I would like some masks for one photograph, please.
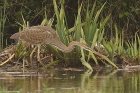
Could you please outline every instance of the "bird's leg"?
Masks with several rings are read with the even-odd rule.
[[[40,45],[38,45],[37,57],[37,60],[40,61],[41,59],[40,58],[40,54],[39,56],[40,52]],[[42,63],[41,62],[41,64],[42,64]]]
[[[40,49],[41,45],[38,45],[38,48],[37,59],[44,68],[44,64],[41,62],[40,53]]]
[[[32,61],[33,54],[35,51],[37,47],[35,47],[31,53],[30,56],[31,66],[33,69],[33,59]]]

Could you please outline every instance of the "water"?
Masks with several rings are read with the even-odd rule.
[[[93,71],[92,73],[84,71],[61,71],[53,70],[55,71],[43,72],[32,71],[28,72],[5,72],[1,71],[0,74],[0,92],[3,93],[140,93],[140,72],[138,71],[130,71],[124,70],[116,71],[118,70],[110,71],[111,70],[105,71]]]

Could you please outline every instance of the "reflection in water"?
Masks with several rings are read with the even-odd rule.
[[[140,93],[140,72],[136,71],[135,72],[119,71],[95,71],[91,73],[90,72],[76,71],[53,71],[53,76],[48,76],[48,74],[44,72],[30,72],[26,73],[18,72],[0,72],[0,87],[1,87],[0,91],[7,91],[17,93]]]

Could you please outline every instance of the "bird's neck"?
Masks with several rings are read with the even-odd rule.
[[[74,48],[74,44],[72,43],[71,45],[71,42],[68,46],[64,45],[61,41],[55,41],[50,44],[59,50],[66,53],[71,52]]]
[[[70,42],[68,46],[64,45],[61,41],[57,40],[59,41],[55,41],[50,45],[52,45],[58,49],[59,50],[63,52],[67,52],[65,53],[71,52],[74,48],[75,44],[77,46],[83,47],[85,50],[89,51],[92,51],[92,49],[86,45],[86,44],[75,41]]]

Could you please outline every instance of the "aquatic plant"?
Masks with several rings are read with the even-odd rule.
[[[117,56],[121,57],[125,59],[128,58],[139,61],[140,53],[140,44],[139,31],[135,32],[135,36],[133,39],[125,40],[126,36],[123,34],[125,34],[125,30],[120,30],[117,23],[116,23],[113,28],[112,24],[110,28],[111,30],[111,36],[107,35],[105,34],[107,34],[105,26],[106,26],[108,20],[112,20],[113,19],[109,17],[112,17],[111,13],[105,17],[101,15],[104,11],[103,10],[105,7],[106,3],[102,4],[100,8],[96,5],[96,1],[91,8],[91,4],[87,4],[87,8],[82,2],[80,4],[79,2],[77,14],[75,17],[74,25],[72,23],[70,27],[68,18],[69,16],[70,15],[66,16],[65,4],[65,0],[60,0],[60,2],[59,3],[54,0],[53,1],[54,10],[54,14],[51,19],[47,14],[46,7],[41,11],[45,10],[44,13],[44,18],[42,21],[41,25],[46,25],[54,28],[56,31],[61,41],[66,45],[67,45],[72,41],[77,41],[83,43],[88,44],[91,49],[93,49],[93,52],[89,52],[84,50],[80,47],[75,47],[75,49],[70,53],[64,53],[60,51],[53,47],[49,46],[46,47],[45,45],[41,47],[41,49],[47,51],[46,54],[48,53],[52,55],[52,57],[56,58],[50,62],[47,63],[46,67],[50,67],[51,65],[55,65],[59,63],[60,62],[65,66],[81,66],[81,63],[82,64],[88,68],[88,69],[93,70],[91,65],[89,63],[99,65],[99,61],[100,61],[106,65],[110,65],[110,64],[117,68],[115,61]],[[16,45],[16,50],[15,54],[11,54],[15,56],[15,58],[23,60],[26,58],[24,57],[30,57],[30,59],[32,59],[31,57],[35,51],[35,48],[30,46],[29,47],[19,41],[17,47]],[[0,18],[1,16],[0,24],[1,32],[0,36],[1,40],[0,43],[2,49],[3,46],[3,42],[4,42],[3,38],[4,30],[4,26],[6,19],[6,15],[5,13],[6,9],[6,5],[5,5],[0,8],[2,8]],[[20,11],[22,22],[22,23],[16,21],[17,24],[20,25],[19,32],[29,26],[26,22],[26,20],[22,14],[24,12]],[[4,64],[11,59],[11,58],[4,62]],[[120,15],[120,19],[124,16],[124,14],[121,18],[121,13]],[[54,24],[54,19],[56,22],[56,24]],[[127,63],[129,63],[128,60]]]
[[[75,40],[81,42],[86,43],[93,49],[96,42],[100,43],[103,37],[104,33],[104,27],[106,23],[109,18],[109,16],[108,16],[104,19],[101,21],[98,20],[100,14],[105,4],[102,6],[100,10],[99,9],[95,15],[94,10],[96,6],[96,1],[94,4],[90,12],[88,7],[86,11],[86,17],[84,21],[84,19],[80,19],[82,18],[81,16],[82,4],[79,6],[78,10],[78,14],[75,20],[75,23],[73,27],[72,28],[68,28],[67,21],[67,17],[66,19],[65,12],[63,3],[62,1],[61,6],[60,10],[59,10],[57,5],[55,1],[56,0],[53,0],[54,7],[55,13],[57,19],[56,30],[58,34],[61,41],[67,46],[70,41]],[[89,53],[85,51],[81,48],[76,47],[75,52],[71,52],[70,54],[62,53],[63,58],[67,58],[61,60],[65,60],[66,64],[68,65],[72,64],[76,65],[81,63],[79,63],[79,58],[83,65],[87,67],[88,69],[92,70],[92,68],[88,62],[91,57],[95,61],[97,65],[98,64],[97,60],[95,56],[96,55],[102,58],[111,64],[115,67],[117,67],[114,63],[110,61],[107,57],[102,55],[103,54],[99,54],[95,51],[93,55],[93,53]],[[73,59],[75,60],[68,60],[66,59]],[[83,56],[80,58],[81,54]],[[86,60],[87,58],[87,62]]]
[[[0,7],[0,49],[1,49],[5,48],[3,47],[4,43],[4,31],[6,20],[7,15],[6,14],[6,6],[7,8],[6,4],[7,0],[4,0],[4,4]]]
[[[125,42],[127,46],[126,53],[129,58],[134,59],[139,59],[140,57],[140,38],[138,34],[136,32],[135,37],[135,38],[131,40],[133,41],[129,41]]]
[[[78,10],[78,14],[75,20],[75,24],[72,28],[68,28],[67,19],[66,15],[65,17],[64,3],[62,1],[61,6],[60,10],[57,5],[55,0],[53,0],[55,14],[57,19],[57,24],[55,25],[56,31],[61,41],[66,45],[67,45],[73,40],[88,44],[91,49],[93,49],[95,45],[96,41],[99,45],[101,41],[102,41],[104,33],[104,27],[106,23],[109,18],[109,16],[108,16],[104,19],[101,20],[103,21],[99,21],[99,16],[105,4],[101,7],[101,9],[96,12],[98,13],[94,13],[95,5],[96,7],[96,1],[94,4],[91,11],[89,11],[89,8],[87,8],[86,13],[86,17],[87,18],[83,19],[81,17],[82,4],[80,5]],[[104,60],[105,60],[110,64],[117,68],[117,67],[110,59],[98,52],[93,50],[92,52],[88,52],[84,50],[80,47],[76,47],[75,50],[70,53],[64,53],[50,46],[49,45],[46,49],[47,51],[51,51],[52,54],[58,58],[59,58],[60,61],[65,63],[68,66],[74,66],[81,65],[80,61],[82,64],[92,71],[93,70],[90,64],[89,63],[89,59],[93,59],[97,65],[98,63],[96,55]],[[25,56],[29,55],[31,60],[32,59],[31,56],[34,51],[35,47],[34,49],[31,48],[30,50],[26,51],[25,44],[20,43],[20,40],[19,43],[16,49],[15,55],[17,58],[18,59],[23,59],[24,61]],[[52,26],[52,25],[54,18],[52,18],[49,20],[48,20],[46,12],[45,13],[45,17],[41,24],[41,25],[45,25]],[[24,28],[29,27],[28,22],[26,25],[26,22],[22,14],[23,24],[16,22],[23,28],[21,29],[26,29]],[[58,61],[56,60],[52,62],[50,62],[47,66],[47,67],[58,63]],[[19,32],[21,30],[20,28]],[[29,54],[30,52],[30,56]]]

